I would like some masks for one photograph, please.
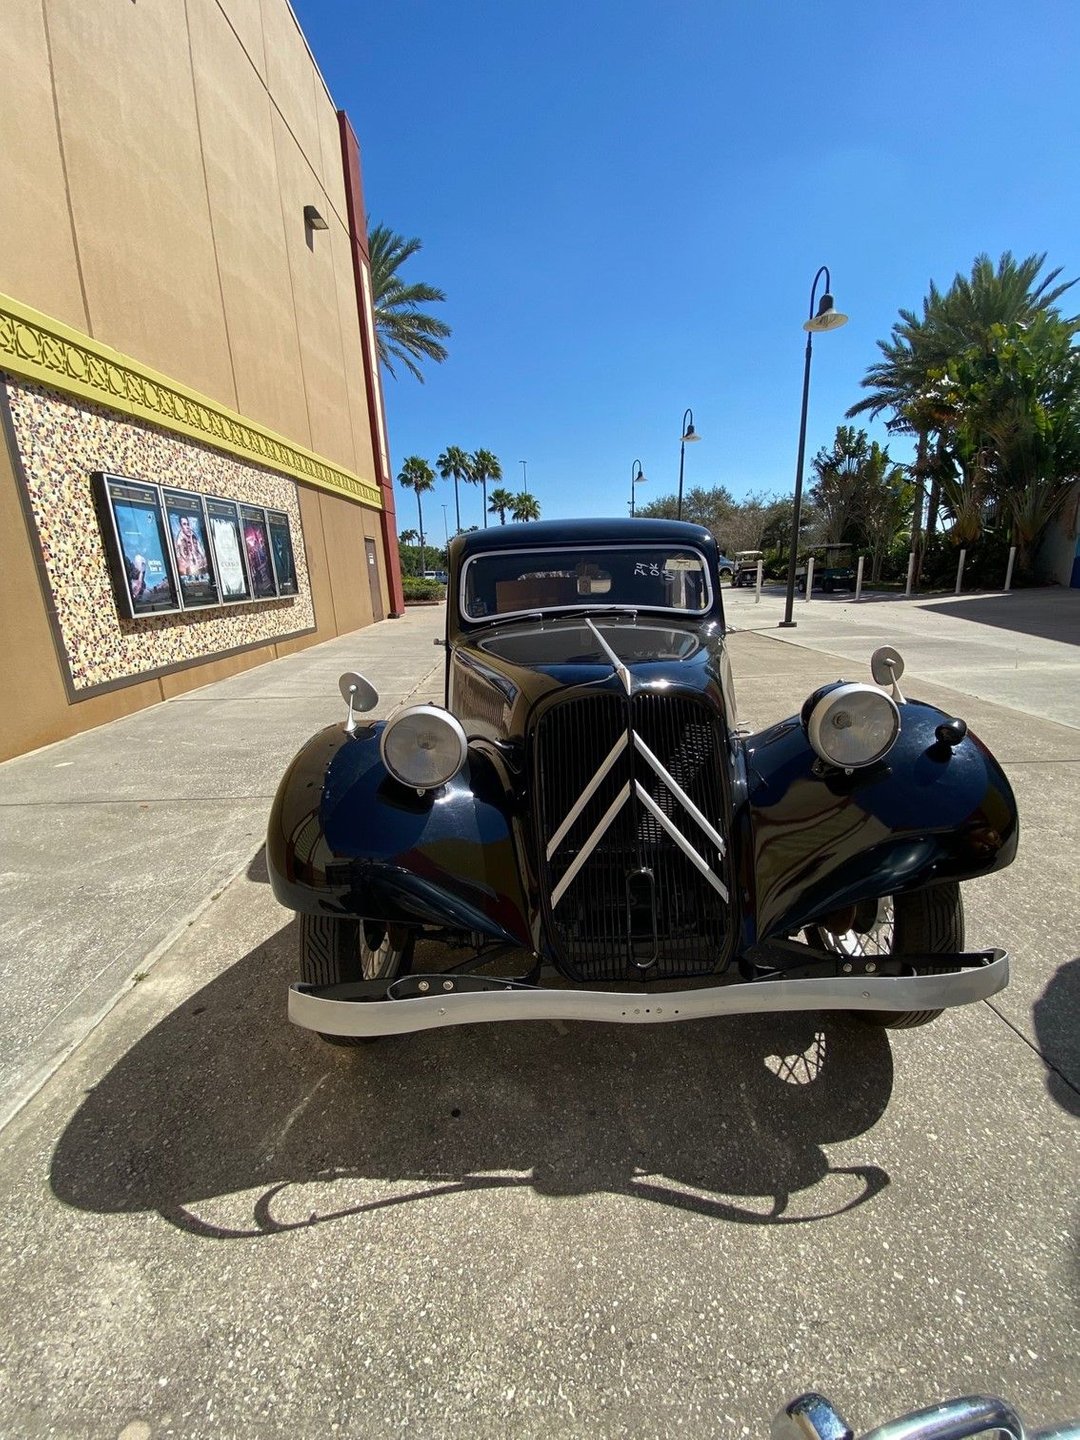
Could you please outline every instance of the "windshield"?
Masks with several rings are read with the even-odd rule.
[[[533,551],[517,550],[478,555],[467,561],[462,575],[461,606],[464,619],[474,620],[525,612],[616,606],[699,614],[709,611],[712,595],[706,560],[697,550],[653,544],[621,547]]]

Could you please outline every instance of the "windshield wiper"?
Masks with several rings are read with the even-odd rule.
[[[573,606],[549,612],[534,610],[514,613],[485,619],[485,628],[492,628],[509,623],[525,620],[554,621],[586,619],[589,614],[600,612],[621,614],[636,620],[638,613],[637,607],[612,604]]]

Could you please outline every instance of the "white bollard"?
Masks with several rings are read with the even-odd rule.
[[[865,557],[860,555],[858,559],[855,594],[855,601],[861,600],[861,593],[863,580],[864,564]]]
[[[814,555],[808,557],[806,577],[806,588],[805,599],[808,604],[812,596],[814,565]]]
[[[1006,592],[1010,590],[1015,558],[1017,551],[1017,546],[1011,546],[1009,553],[1006,576],[1003,588]]]
[[[912,551],[909,556],[909,562],[907,572],[905,594],[905,598],[910,598],[912,593],[913,579],[916,555]]]
[[[956,583],[954,592],[957,596],[961,593],[963,573],[966,559],[966,548],[961,549],[958,563]]]
[[[760,603],[763,579],[763,560],[759,559],[757,563],[756,572],[756,584],[755,603]]]

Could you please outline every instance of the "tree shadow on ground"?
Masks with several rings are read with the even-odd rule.
[[[85,1099],[56,1146],[51,1169],[53,1192],[67,1205],[104,1213],[154,1210],[192,1234],[215,1239],[244,1239],[296,1229],[450,1192],[525,1186],[548,1196],[622,1193],[724,1220],[754,1224],[801,1223],[852,1209],[883,1191],[890,1177],[875,1165],[832,1166],[822,1146],[862,1134],[883,1114],[893,1086],[892,1054],[884,1032],[832,1014],[753,1016],[646,1027],[541,1022],[481,1025],[393,1037],[349,1051],[329,1046],[284,1019],[284,997],[295,955],[295,921],[210,983],[133,1046]]]
[[[1033,1007],[1033,1020],[1040,1052],[1047,1067],[1046,1082],[1049,1095],[1068,1113],[1080,1116],[1080,956],[1062,964],[1057,969]]]
[[[979,597],[953,598],[924,604],[924,609],[963,620],[1070,644],[1080,644],[1080,593],[1054,588]]]

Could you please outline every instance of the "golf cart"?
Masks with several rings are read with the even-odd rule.
[[[756,581],[758,564],[763,558],[763,552],[759,550],[748,550],[735,553],[735,571],[732,582],[734,586],[742,587],[755,585]]]
[[[813,584],[827,593],[840,589],[854,590],[856,586],[856,566],[855,549],[850,543],[831,543],[807,547],[800,559],[796,571],[796,589],[805,595],[809,557],[814,556]]]

